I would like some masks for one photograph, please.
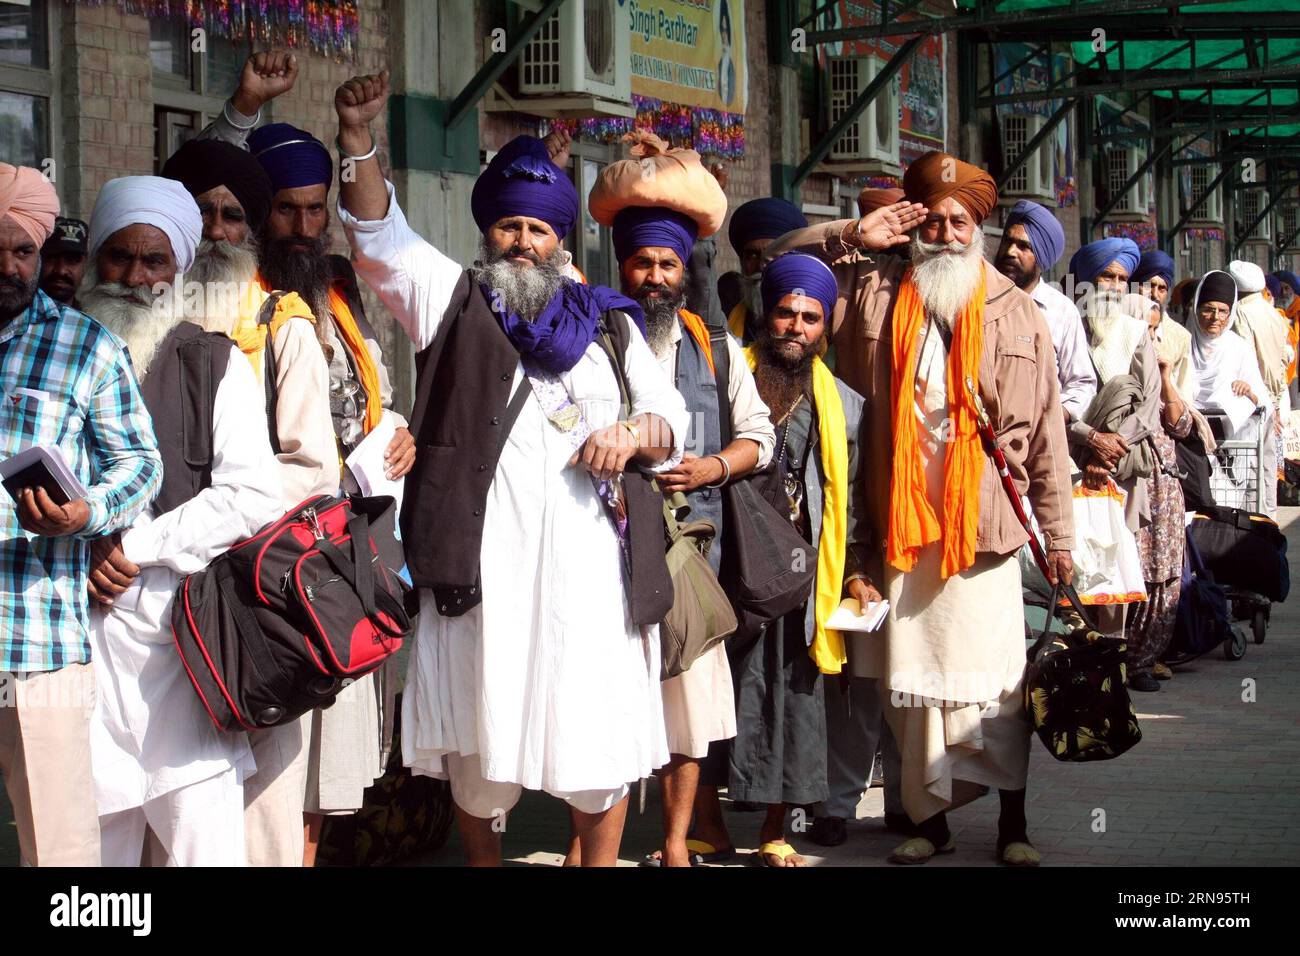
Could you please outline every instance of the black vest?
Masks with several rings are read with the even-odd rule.
[[[168,335],[161,344],[141,384],[142,398],[151,416],[163,465],[162,488],[152,505],[154,515],[165,514],[184,504],[210,485],[213,453],[212,431],[216,391],[226,372],[234,343],[225,336],[206,332],[191,322],[181,322]]]
[[[521,404],[511,402],[511,388],[519,355],[492,313],[481,290],[468,271],[461,275],[434,340],[416,357],[417,379],[410,429],[416,442],[416,462],[407,479],[401,524],[408,569],[415,586],[433,589],[440,614],[457,617],[480,602],[479,571],[486,500],[497,464]],[[664,534],[661,499],[644,475],[629,469],[624,480],[628,513],[632,587],[629,599],[634,623],[645,625],[659,622],[672,606],[672,587],[664,557]],[[628,321],[613,321],[608,329],[620,355],[632,327]]]

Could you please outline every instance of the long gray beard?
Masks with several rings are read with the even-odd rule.
[[[157,302],[147,289],[134,289],[118,283],[102,283],[95,281],[89,287],[84,281],[79,298],[82,310],[125,342],[138,378],[145,377],[162,343],[183,318],[170,307],[171,296],[166,294]],[[87,268],[86,279],[97,280],[92,262]]]
[[[927,314],[942,325],[951,329],[956,318],[975,292],[984,266],[984,235],[977,226],[970,243],[964,245],[956,241],[949,243],[927,243],[920,240],[919,233],[913,233],[911,245],[912,278]]]
[[[551,301],[565,280],[561,267],[564,250],[559,245],[551,256],[529,266],[516,265],[506,258],[507,253],[499,252],[490,246],[485,237],[480,240],[479,261],[471,270],[474,279],[487,289],[493,307],[501,306],[507,313],[512,313],[529,322],[534,321]]]
[[[192,282],[203,286],[203,297],[200,305],[201,315],[194,316],[194,321],[208,331],[232,336],[243,317],[241,313],[245,290],[256,279],[257,269],[256,249],[250,239],[236,245],[224,240],[214,242],[205,238],[200,243],[193,266],[185,276],[185,291],[188,300]]]

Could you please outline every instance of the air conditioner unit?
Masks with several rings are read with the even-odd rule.
[[[898,94],[895,83],[889,82],[879,92],[830,150],[830,160],[874,160],[893,165],[899,164]],[[885,65],[885,61],[875,56],[858,57],[833,57],[829,59],[828,72],[830,85],[827,115],[828,126],[833,126],[846,114],[853,103]]]
[[[523,96],[545,96],[586,95],[622,102],[631,101],[631,34],[618,12],[619,0],[566,0],[525,47],[519,60],[519,94]]]
[[[1030,157],[1015,171],[1002,191],[1006,195],[1045,198],[1055,198],[1054,151],[1050,139],[1041,143]],[[1007,114],[1001,120],[1004,165],[1008,167],[1024,150],[1026,144],[1043,128],[1046,118],[1036,114]]]
[[[1107,152],[1107,177],[1108,195],[1113,199],[1117,196],[1131,177],[1146,159],[1145,150],[1132,146],[1111,147]],[[1151,196],[1151,178],[1149,173],[1140,177],[1136,183],[1121,196],[1111,212],[1118,214],[1147,216],[1149,212]]]

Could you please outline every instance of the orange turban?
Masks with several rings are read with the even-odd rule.
[[[0,219],[8,216],[31,237],[38,247],[42,246],[53,230],[56,217],[60,210],[60,204],[54,188],[42,173],[30,167],[21,167],[0,163]]]
[[[896,188],[883,188],[879,189],[865,188],[857,196],[857,202],[861,217],[865,216],[877,209],[903,201],[905,197],[904,190]]]
[[[998,197],[995,181],[985,170],[942,152],[932,151],[922,156],[909,166],[903,178],[903,189],[907,199],[920,203],[931,209],[950,196],[979,221],[985,220],[996,206]]]

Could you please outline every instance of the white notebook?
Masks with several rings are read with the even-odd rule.
[[[827,628],[839,631],[848,631],[868,633],[877,631],[885,619],[889,608],[888,600],[868,604],[864,610],[857,599],[846,597],[826,621]]]

